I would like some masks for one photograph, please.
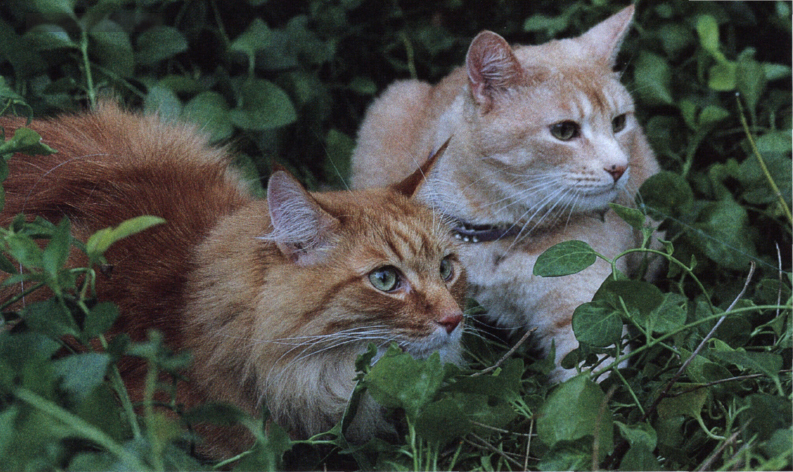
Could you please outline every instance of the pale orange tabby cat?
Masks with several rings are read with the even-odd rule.
[[[637,244],[637,235],[607,207],[609,201],[630,205],[640,184],[659,168],[634,115],[634,102],[613,69],[621,41],[628,30],[635,9],[631,5],[578,37],[539,45],[510,47],[499,35],[487,31],[478,35],[470,45],[465,64],[435,86],[417,81],[396,82],[370,107],[360,131],[359,142],[353,157],[353,184],[356,188],[382,186],[399,180],[418,166],[414,156],[426,156],[452,136],[449,148],[427,177],[428,181],[418,195],[441,213],[456,221],[456,234],[467,243],[459,250],[468,272],[471,295],[488,310],[488,315],[504,327],[538,328],[533,338],[545,354],[555,341],[557,367],[551,378],[563,381],[576,372],[557,366],[563,357],[578,346],[571,327],[572,310],[590,298],[612,270],[603,260],[579,274],[557,278],[542,278],[531,275],[537,256],[558,242],[575,239],[584,240],[600,253],[611,257]],[[624,258],[616,265],[621,272],[630,270]]]
[[[98,299],[116,301],[121,311],[113,332],[126,332],[136,340],[145,340],[148,329],[160,329],[171,348],[191,350],[194,358],[186,383],[179,382],[177,399],[188,407],[209,401],[227,401],[255,414],[264,402],[278,422],[298,437],[325,431],[340,419],[354,386],[354,360],[371,342],[384,349],[393,341],[418,358],[438,351],[445,362],[460,362],[465,277],[456,252],[456,243],[440,218],[412,197],[422,180],[417,173],[392,188],[310,194],[288,173],[276,171],[269,180],[267,201],[252,199],[229,166],[226,151],[209,147],[205,138],[184,124],[165,125],[155,117],[134,115],[106,103],[97,112],[39,121],[30,124],[57,153],[49,156],[16,156],[11,160],[5,207],[0,223],[7,225],[16,214],[38,215],[54,222],[69,216],[75,237],[83,241],[95,231],[142,214],[161,216],[168,222],[118,242],[106,255],[113,268],[111,277],[100,276],[97,282]],[[204,452],[213,456],[227,456],[248,447],[251,439],[238,429],[207,428]],[[374,401],[364,401],[349,430],[353,440],[391,431]],[[141,399],[146,369],[141,361],[124,359],[122,373],[135,401]],[[21,119],[0,118],[0,124],[9,136],[24,123]],[[6,300],[20,289],[13,285],[2,292]],[[74,251],[75,264],[85,264],[85,258]]]

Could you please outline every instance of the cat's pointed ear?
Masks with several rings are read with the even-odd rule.
[[[339,223],[337,219],[324,210],[294,177],[284,170],[277,170],[269,179],[267,190],[267,199],[270,217],[274,230],[262,239],[274,242],[282,253],[298,264],[309,265],[319,261],[332,242],[332,236]]]
[[[413,197],[424,182],[431,171],[439,159],[444,153],[448,146],[452,138],[451,137],[436,151],[414,172],[400,182],[391,186],[391,188],[404,195],[409,198]]]
[[[471,94],[478,105],[482,106],[485,113],[491,106],[496,94],[508,88],[521,82],[524,71],[514,54],[509,44],[499,35],[490,31],[483,31],[476,36],[469,47],[466,59],[466,64]]]
[[[594,56],[606,61],[610,67],[614,67],[621,44],[626,35],[629,30],[635,9],[634,5],[630,5],[602,22],[596,25],[579,37],[578,41],[582,43],[586,48],[592,52]]]

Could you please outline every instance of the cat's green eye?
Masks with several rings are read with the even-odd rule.
[[[448,258],[444,258],[441,262],[440,267],[440,274],[443,280],[448,282],[453,278],[454,274],[454,270],[453,265]]]
[[[626,114],[622,114],[617,116],[612,120],[612,128],[614,133],[617,133],[621,131],[625,128],[626,124]]]
[[[580,127],[577,122],[567,120],[569,121],[564,121],[551,125],[550,130],[553,136],[559,140],[566,141],[576,138],[580,135]]]
[[[389,292],[399,287],[400,279],[399,273],[396,268],[389,266],[385,266],[372,271],[369,275],[369,279],[372,285],[377,289],[385,292]]]

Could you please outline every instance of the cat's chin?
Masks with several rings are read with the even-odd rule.
[[[608,210],[609,206],[607,205],[616,201],[619,194],[619,189],[613,189],[602,193],[589,195],[583,198],[580,198],[576,200],[572,207],[572,212],[576,213],[599,212]]]
[[[439,353],[441,362],[459,365],[463,364],[461,339],[463,330],[461,325],[450,334],[438,330],[423,338],[404,341],[399,343],[402,349],[416,359],[426,359],[435,352]],[[372,366],[383,356],[388,349],[388,345],[380,346],[377,353],[372,361]]]

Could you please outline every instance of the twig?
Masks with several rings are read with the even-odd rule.
[[[524,466],[523,470],[528,470],[528,464],[530,453],[530,449],[533,430],[533,425],[534,421],[533,418],[530,422],[530,426],[529,431],[526,448],[526,452],[524,462]]]
[[[724,316],[721,317],[697,347],[690,357],[685,361],[673,378],[672,378],[662,394],[667,392],[682,374],[684,373],[688,366],[704,347],[725,319],[727,315],[744,295],[753,276],[755,265],[754,261],[750,261],[750,270],[743,288],[727,309]]]
[[[715,460],[721,453],[729,444],[734,443],[739,434],[743,432],[748,422],[742,426],[742,427],[723,442],[716,451],[713,452],[708,458],[697,470],[697,472],[708,470],[710,470],[710,467]]]
[[[493,371],[500,367],[529,337],[537,329],[536,327],[527,331],[517,343],[497,362],[494,365],[484,369],[471,375],[473,377],[482,375]]]
[[[658,406],[663,399],[669,396],[669,392],[673,386],[710,339],[721,324],[726,318],[727,314],[732,310],[745,293],[752,279],[755,268],[755,263],[751,260],[749,273],[743,288],[727,309],[724,314],[697,347],[690,357],[685,361],[651,405],[637,422],[642,422],[655,412]],[[611,455],[605,462],[604,467],[609,469],[613,462],[624,455],[629,445],[628,441],[623,438],[621,442],[615,447]]]
[[[782,262],[781,253],[778,242],[775,243],[778,259],[778,285],[779,283],[778,291],[777,306],[781,305],[782,290],[783,284],[783,277]],[[776,317],[778,318],[780,314],[780,308],[777,308]]]
[[[495,453],[499,455],[514,465],[520,468],[522,464],[510,456],[505,452],[497,448],[484,439],[480,437],[474,433],[470,433],[470,435],[477,440],[479,444],[474,443],[466,439],[465,441],[471,445],[475,447],[483,447],[491,452]]]
[[[470,423],[477,426],[497,432],[505,434],[509,434],[517,436],[526,437],[532,433],[527,434],[525,433],[519,433],[488,425],[477,421],[469,420]]]

